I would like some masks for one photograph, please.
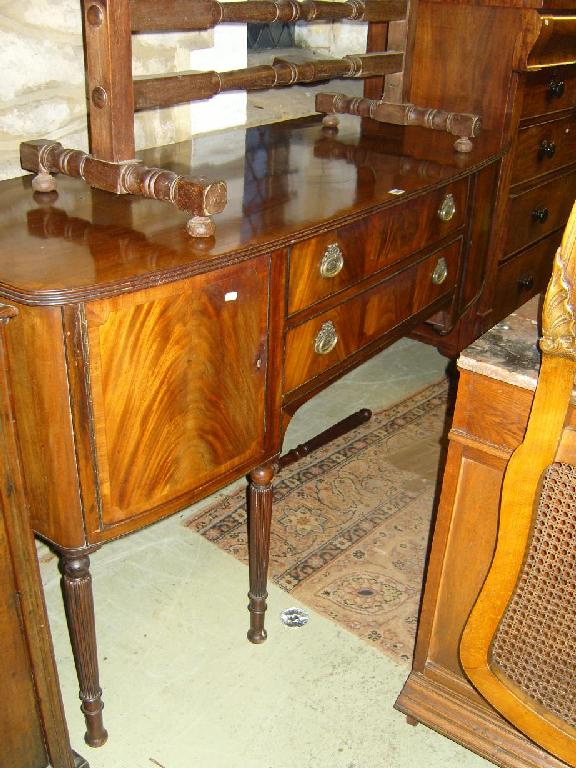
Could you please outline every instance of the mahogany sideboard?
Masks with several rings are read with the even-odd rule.
[[[422,722],[504,768],[565,768],[566,764],[534,743],[503,718],[472,685],[462,668],[459,649],[464,628],[491,565],[496,542],[503,475],[512,452],[523,440],[533,399],[540,361],[536,344],[538,335],[536,323],[528,314],[512,315],[464,351],[459,361],[460,377],[439,506],[433,534],[412,671],[395,705],[413,721]],[[557,454],[557,461],[574,463],[576,415],[572,406]]]
[[[219,219],[215,238],[191,239],[182,225],[186,214],[144,198],[116,197],[69,178],[59,178],[58,193],[32,193],[29,176],[0,184],[0,297],[10,318],[6,330],[7,367],[21,439],[22,459],[34,530],[59,551],[67,615],[91,746],[107,739],[102,721],[89,557],[102,543],[145,526],[250,472],[250,640],[263,642],[271,499],[271,481],[285,426],[298,406],[322,388],[434,314],[448,327],[458,320],[463,294],[478,291],[477,264],[485,259],[492,207],[491,194],[500,156],[491,133],[486,133],[467,156],[456,155],[451,137],[417,128],[378,127],[377,135],[363,136],[353,118],[344,119],[338,134],[323,130],[319,117],[251,129],[236,129],[144,153],[146,160],[179,172],[184,166],[198,176],[223,175],[236,193]]]

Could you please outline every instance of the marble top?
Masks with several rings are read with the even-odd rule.
[[[458,367],[528,389],[535,390],[541,361],[538,345],[539,331],[538,321],[539,313],[539,297],[535,297],[491,329],[463,351],[458,359]]]

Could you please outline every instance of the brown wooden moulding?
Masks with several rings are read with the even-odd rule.
[[[223,181],[209,182],[203,178],[193,179],[181,176],[171,171],[148,167],[135,160],[116,163],[104,161],[79,150],[65,149],[60,143],[47,140],[36,140],[22,143],[20,147],[21,167],[37,174],[33,181],[34,191],[49,192],[55,188],[55,182],[51,174],[60,173],[82,179],[92,187],[119,194],[131,194],[171,202],[179,209],[191,213],[192,217],[188,223],[188,232],[194,236],[211,236],[214,232],[214,226],[210,216],[223,210],[227,201],[226,185]]]
[[[248,91],[340,78],[365,78],[384,75],[400,71],[403,63],[403,55],[395,51],[371,54],[346,56],[342,58],[300,63],[294,63],[278,59],[271,64],[224,72],[190,72],[157,76],[152,78],[135,78],[134,83],[135,110],[169,106],[179,103],[209,98],[223,91],[238,90]]]
[[[165,0],[160,4],[155,0],[130,0],[131,26],[133,32],[153,32],[179,30],[202,30],[209,29],[222,22],[247,22],[270,23],[276,21],[285,22],[346,19],[358,21],[381,22],[405,18],[408,0],[349,0],[345,2],[328,2],[321,0],[307,0],[300,2],[293,0],[251,0],[244,2],[221,3],[216,0]]]
[[[473,148],[469,137],[477,137],[481,130],[481,119],[478,115],[466,113],[450,112],[439,109],[424,108],[411,104],[396,104],[382,101],[356,97],[349,97],[342,94],[330,93],[321,93],[316,96],[315,108],[318,112],[329,114],[350,114],[365,117],[369,117],[379,122],[401,125],[410,125],[426,127],[431,129],[444,131],[460,137],[455,144],[455,148],[461,152],[468,152]]]

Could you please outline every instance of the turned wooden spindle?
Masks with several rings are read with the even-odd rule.
[[[358,97],[349,97],[343,94],[329,93],[321,93],[316,96],[315,108],[319,113],[334,114],[348,114],[371,118],[379,122],[397,125],[418,126],[446,132],[459,137],[455,143],[455,149],[460,152],[469,152],[472,148],[471,137],[477,137],[481,131],[481,118],[476,114],[451,112],[439,109],[424,108],[411,104],[399,104]]]
[[[222,22],[243,23],[263,23],[281,22],[346,20],[376,22],[383,22],[404,18],[407,10],[407,0],[349,0],[345,2],[328,2],[324,0],[306,0],[302,3],[295,0],[250,0],[239,2],[218,2],[214,0],[173,0],[160,3],[156,0],[130,0],[132,32],[155,32],[179,30],[207,30]]]
[[[20,148],[21,165],[24,169],[37,174],[32,182],[34,190],[45,192],[51,186],[46,179],[54,179],[50,174],[59,173],[82,179],[92,187],[119,194],[131,194],[171,202],[177,208],[192,214],[187,226],[191,235],[199,237],[211,236],[214,232],[214,226],[210,216],[224,210],[227,199],[226,184],[222,181],[210,182],[202,178],[195,179],[181,176],[171,171],[148,167],[137,161],[130,161],[115,163],[102,160],[80,150],[66,149],[59,143],[46,140],[37,140],[21,143]]]
[[[134,98],[136,110],[170,106],[180,103],[210,98],[222,92],[234,90],[252,91],[302,83],[309,83],[338,78],[366,78],[385,75],[402,70],[403,58],[402,53],[390,52],[345,56],[340,59],[330,59],[295,63],[276,58],[272,64],[224,72],[189,72],[138,78],[134,79]]]
[[[248,594],[249,599],[250,625],[247,636],[252,643],[259,644],[266,640],[267,635],[264,625],[265,614],[267,606],[267,576],[269,557],[270,531],[272,507],[272,482],[276,469],[274,465],[269,464],[257,468],[251,472],[249,488],[249,575],[250,590]]]
[[[103,705],[99,677],[93,595],[89,555],[94,549],[87,550],[63,550],[59,553],[62,578],[62,587],[69,631],[80,689],[81,708],[85,718],[86,728],[85,741],[89,746],[98,747],[106,742],[108,735],[103,723],[102,714]]]

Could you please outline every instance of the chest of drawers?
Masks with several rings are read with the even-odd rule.
[[[483,264],[482,288],[470,301],[470,313],[444,342],[444,351],[453,354],[545,287],[550,276],[552,260],[576,192],[576,27],[571,0],[548,0],[476,2],[469,0],[421,0],[416,15],[408,101],[440,108],[481,114],[484,127],[498,132],[505,155],[490,195],[494,204],[488,260]]]
[[[576,197],[576,65],[527,72],[521,79],[519,93],[517,97],[520,116],[511,152],[510,182],[507,197],[501,204],[505,212],[492,310],[490,320],[495,322],[505,316],[524,300],[545,289],[550,273],[552,260],[573,201]]]

